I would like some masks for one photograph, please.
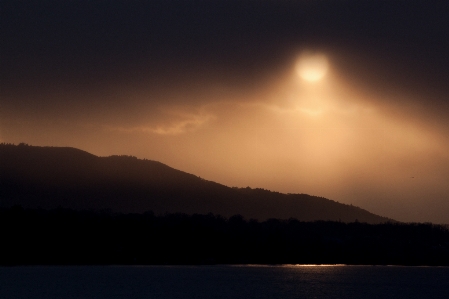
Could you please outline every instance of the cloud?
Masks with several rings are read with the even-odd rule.
[[[163,116],[158,122],[145,124],[135,126],[104,126],[109,130],[128,133],[140,132],[143,133],[148,133],[160,135],[177,135],[195,131],[216,117],[216,116],[208,112],[203,107],[193,112],[188,112],[192,108],[184,110],[178,107],[175,108],[166,109],[162,112]]]

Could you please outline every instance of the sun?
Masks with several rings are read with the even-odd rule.
[[[306,53],[302,53],[297,61],[295,68],[298,75],[303,79],[310,82],[315,82],[319,81],[324,78],[327,73],[328,69],[328,61],[326,56],[322,54]]]

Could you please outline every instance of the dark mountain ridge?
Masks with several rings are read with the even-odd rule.
[[[150,210],[157,214],[180,212],[190,214],[197,213],[202,214],[213,213],[228,217],[239,214],[248,219],[265,220],[271,218],[287,219],[294,218],[303,221],[328,220],[334,221],[380,223],[393,220],[376,215],[355,206],[342,204],[325,198],[301,194],[284,194],[263,189],[239,188],[231,188],[172,168],[159,162],[139,159],[129,156],[121,156],[99,157],[78,149],[62,147],[36,147],[38,146],[0,144],[0,206],[5,207],[20,205],[26,208],[39,208],[50,209],[58,207],[77,209],[111,210],[115,212],[130,213],[141,213]]]

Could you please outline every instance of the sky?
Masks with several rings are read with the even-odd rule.
[[[448,1],[255,0],[163,1],[24,1],[2,0],[0,7],[0,142],[46,146],[71,146],[102,156],[123,154],[159,161],[170,166],[228,186],[262,188],[285,193],[306,193],[361,207],[376,214],[407,222],[449,223],[449,7]]]

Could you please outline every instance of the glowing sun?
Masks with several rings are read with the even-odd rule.
[[[295,68],[299,76],[303,79],[310,82],[316,82],[322,79],[326,74],[328,70],[328,61],[325,55],[321,54],[303,53],[299,58],[296,63],[296,67]]]

